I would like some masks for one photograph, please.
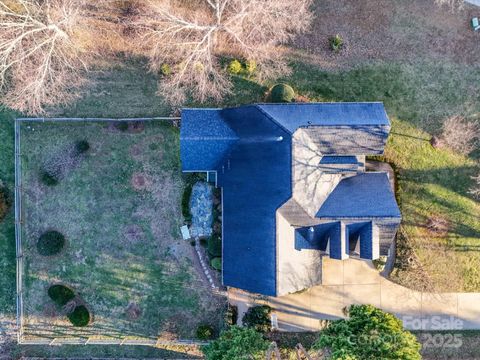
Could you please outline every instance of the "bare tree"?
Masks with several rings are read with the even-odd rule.
[[[480,130],[478,122],[466,120],[464,117],[458,116],[453,116],[445,120],[442,130],[441,141],[447,146],[452,149],[465,155],[470,154],[478,145],[480,138]]]
[[[474,184],[470,190],[469,193],[473,195],[476,199],[480,200],[480,173],[476,176],[472,177],[473,181],[474,179]]]
[[[75,0],[0,0],[0,88],[3,92],[2,102],[11,108],[33,114],[42,113],[46,105],[65,103],[75,98],[78,94],[78,89],[84,81],[82,72],[85,68],[85,63],[82,59],[82,45],[78,36],[82,33],[82,10],[83,2]]]
[[[141,34],[141,42],[149,51],[151,70],[157,71],[167,64],[172,69],[172,73],[161,80],[159,91],[174,103],[180,103],[188,93],[201,102],[209,98],[220,100],[231,88],[232,83],[219,62],[222,56],[231,56],[254,61],[258,64],[258,76],[269,77],[288,71],[277,46],[288,42],[296,34],[306,29],[310,23],[312,16],[310,10],[311,0],[178,0],[174,1],[164,0],[150,0],[136,22],[137,28]]]

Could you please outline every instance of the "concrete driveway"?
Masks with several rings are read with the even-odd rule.
[[[272,307],[277,317],[279,330],[288,331],[313,331],[320,330],[324,324],[324,319],[336,319],[345,317],[343,309],[353,304],[371,304],[384,310],[393,313],[403,320],[405,328],[413,330],[443,330],[480,329],[480,293],[444,293],[440,294],[424,293],[408,289],[392,282],[382,277],[369,261],[350,259],[342,261],[323,258],[322,265],[322,285],[313,287],[305,291],[280,297],[261,297],[236,289],[229,289],[228,293],[230,302],[239,306],[239,321],[248,307],[256,304],[265,303]]]

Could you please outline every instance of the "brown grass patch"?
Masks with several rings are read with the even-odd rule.
[[[43,314],[45,317],[52,318],[58,316],[57,308],[55,304],[51,303],[48,303],[44,305],[43,310]]]
[[[439,215],[434,215],[428,219],[426,224],[426,228],[433,238],[434,237],[438,237],[442,238],[446,237],[449,231],[450,227],[449,221],[446,218]]]
[[[131,302],[126,309],[126,313],[129,320],[137,320],[142,315],[142,311],[140,307],[135,302]]]
[[[134,173],[131,180],[132,187],[136,190],[139,191],[147,189],[151,184],[151,182],[147,175],[142,173]]]
[[[128,226],[125,231],[125,236],[128,241],[134,243],[144,239],[144,234],[143,229],[138,225],[134,224]]]

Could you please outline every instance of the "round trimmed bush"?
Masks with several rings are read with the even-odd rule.
[[[255,306],[248,309],[244,316],[242,320],[243,325],[245,326],[254,328],[256,331],[265,333],[271,331],[271,325],[270,314],[272,310],[270,306],[266,305],[258,305],[260,306]]]
[[[199,325],[196,331],[196,337],[201,340],[209,340],[213,338],[214,334],[214,330],[212,326],[206,324],[202,324],[200,325]]]
[[[85,140],[80,140],[75,143],[75,147],[76,151],[80,154],[87,152],[90,148],[90,144]]]
[[[37,242],[37,249],[40,255],[47,256],[55,255],[61,251],[65,244],[65,239],[64,235],[59,232],[54,230],[50,230],[42,234],[39,238]]]
[[[208,240],[207,248],[209,253],[211,257],[221,257],[222,253],[222,242],[221,237],[217,236],[211,236]]]
[[[242,65],[239,61],[235,59],[230,62],[228,66],[228,72],[231,74],[239,74],[242,70]]]
[[[87,308],[83,305],[78,305],[80,306],[76,306],[74,310],[69,314],[67,316],[70,321],[74,326],[81,327],[87,326],[90,322],[90,314]]]
[[[281,83],[274,86],[271,90],[271,101],[275,103],[285,103],[294,101],[295,97],[295,93],[293,89],[293,88],[286,84]]]
[[[75,294],[73,290],[66,286],[59,284],[55,285],[53,285],[49,287],[48,291],[48,296],[56,303],[61,306],[66,305],[67,303],[75,298]]]
[[[42,183],[48,186],[54,186],[58,184],[59,182],[59,178],[55,175],[51,173],[44,169],[42,169],[40,175],[40,179]]]
[[[169,64],[165,63],[161,65],[160,70],[161,74],[165,76],[167,76],[171,74],[172,72],[171,66]]]
[[[211,260],[210,264],[212,268],[218,271],[221,271],[222,267],[222,261],[221,257],[216,257]]]

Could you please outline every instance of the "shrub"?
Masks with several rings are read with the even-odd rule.
[[[448,147],[462,154],[467,155],[477,148],[480,137],[480,127],[478,122],[470,121],[466,120],[464,117],[458,116],[453,116],[444,121],[442,129],[441,139],[446,145]]]
[[[474,181],[474,185],[470,188],[469,193],[473,195],[476,199],[480,200],[480,173],[476,176],[472,177],[472,178]],[[1,216],[0,218],[1,220]]]
[[[90,148],[90,144],[85,140],[80,140],[75,143],[75,150],[80,154],[87,152]]]
[[[242,64],[237,60],[235,59],[231,61],[228,66],[228,72],[231,74],[239,74],[242,70]]]
[[[83,305],[78,305],[80,306],[76,306],[74,310],[69,314],[67,316],[71,323],[75,326],[79,327],[83,327],[88,325],[90,321],[90,314],[87,308]]]
[[[7,191],[2,182],[0,180],[0,222],[5,217],[10,207],[10,200],[7,194]]]
[[[165,63],[166,64],[162,64],[160,68],[160,71],[162,75],[167,76],[171,74],[172,72],[171,66],[170,65]]]
[[[265,340],[262,335],[253,329],[243,328],[234,326],[229,329],[221,333],[220,337],[201,349],[204,355],[206,360],[226,360],[249,359],[256,360],[265,359],[265,353],[269,346],[269,341]]]
[[[67,304],[67,303],[75,298],[75,294],[73,290],[68,287],[63,285],[57,284],[58,285],[53,285],[49,287],[48,291],[48,296],[56,303],[61,306],[63,306]]]
[[[182,214],[186,222],[190,222],[192,218],[191,212],[190,211],[190,199],[192,191],[192,186],[194,185],[188,184],[187,184],[184,189],[182,196]]]
[[[37,242],[37,249],[40,255],[47,256],[55,255],[61,251],[65,244],[65,239],[64,235],[57,231],[53,230],[44,233],[40,236]]]
[[[48,186],[54,186],[58,184],[60,179],[54,174],[45,169],[42,169],[40,173],[40,181],[44,184]]]
[[[245,65],[246,71],[249,75],[253,74],[255,71],[257,67],[257,65],[255,61],[253,60],[248,60]]]
[[[212,268],[218,271],[221,271],[222,269],[222,261],[221,257],[216,257],[211,260],[210,264]]]
[[[275,103],[281,103],[292,102],[295,98],[295,93],[293,89],[289,85],[280,83],[274,86],[271,90],[271,101]]]
[[[338,34],[336,34],[336,35],[329,38],[329,43],[331,50],[335,52],[339,52],[342,48],[344,44],[344,41],[342,37]]]
[[[212,326],[206,324],[202,324],[200,325],[199,325],[196,331],[196,337],[201,340],[209,340],[213,338],[214,336],[214,330]]]
[[[371,305],[352,305],[348,311],[349,318],[332,321],[325,329],[320,332],[319,338],[314,345],[314,349],[323,349],[327,348],[333,359],[410,359],[408,360],[422,359],[419,352],[421,347],[414,335],[404,329],[401,321],[393,315],[376,308]]]
[[[238,318],[238,307],[234,305],[228,304],[227,311],[226,309],[225,316],[225,323],[230,326],[236,325]]]
[[[385,256],[380,256],[379,258],[372,261],[373,264],[375,268],[379,271],[383,271],[385,267],[387,259],[387,257]]]
[[[126,121],[119,121],[115,123],[115,127],[120,131],[124,132],[128,130],[128,122]]]
[[[271,329],[271,321],[270,319],[271,307],[267,305],[258,305],[260,306],[255,306],[248,309],[244,316],[242,320],[243,326],[251,327],[260,332],[269,332]]]
[[[222,255],[222,242],[221,237],[217,236],[211,236],[208,240],[207,248],[209,253],[211,257],[221,257]]]

